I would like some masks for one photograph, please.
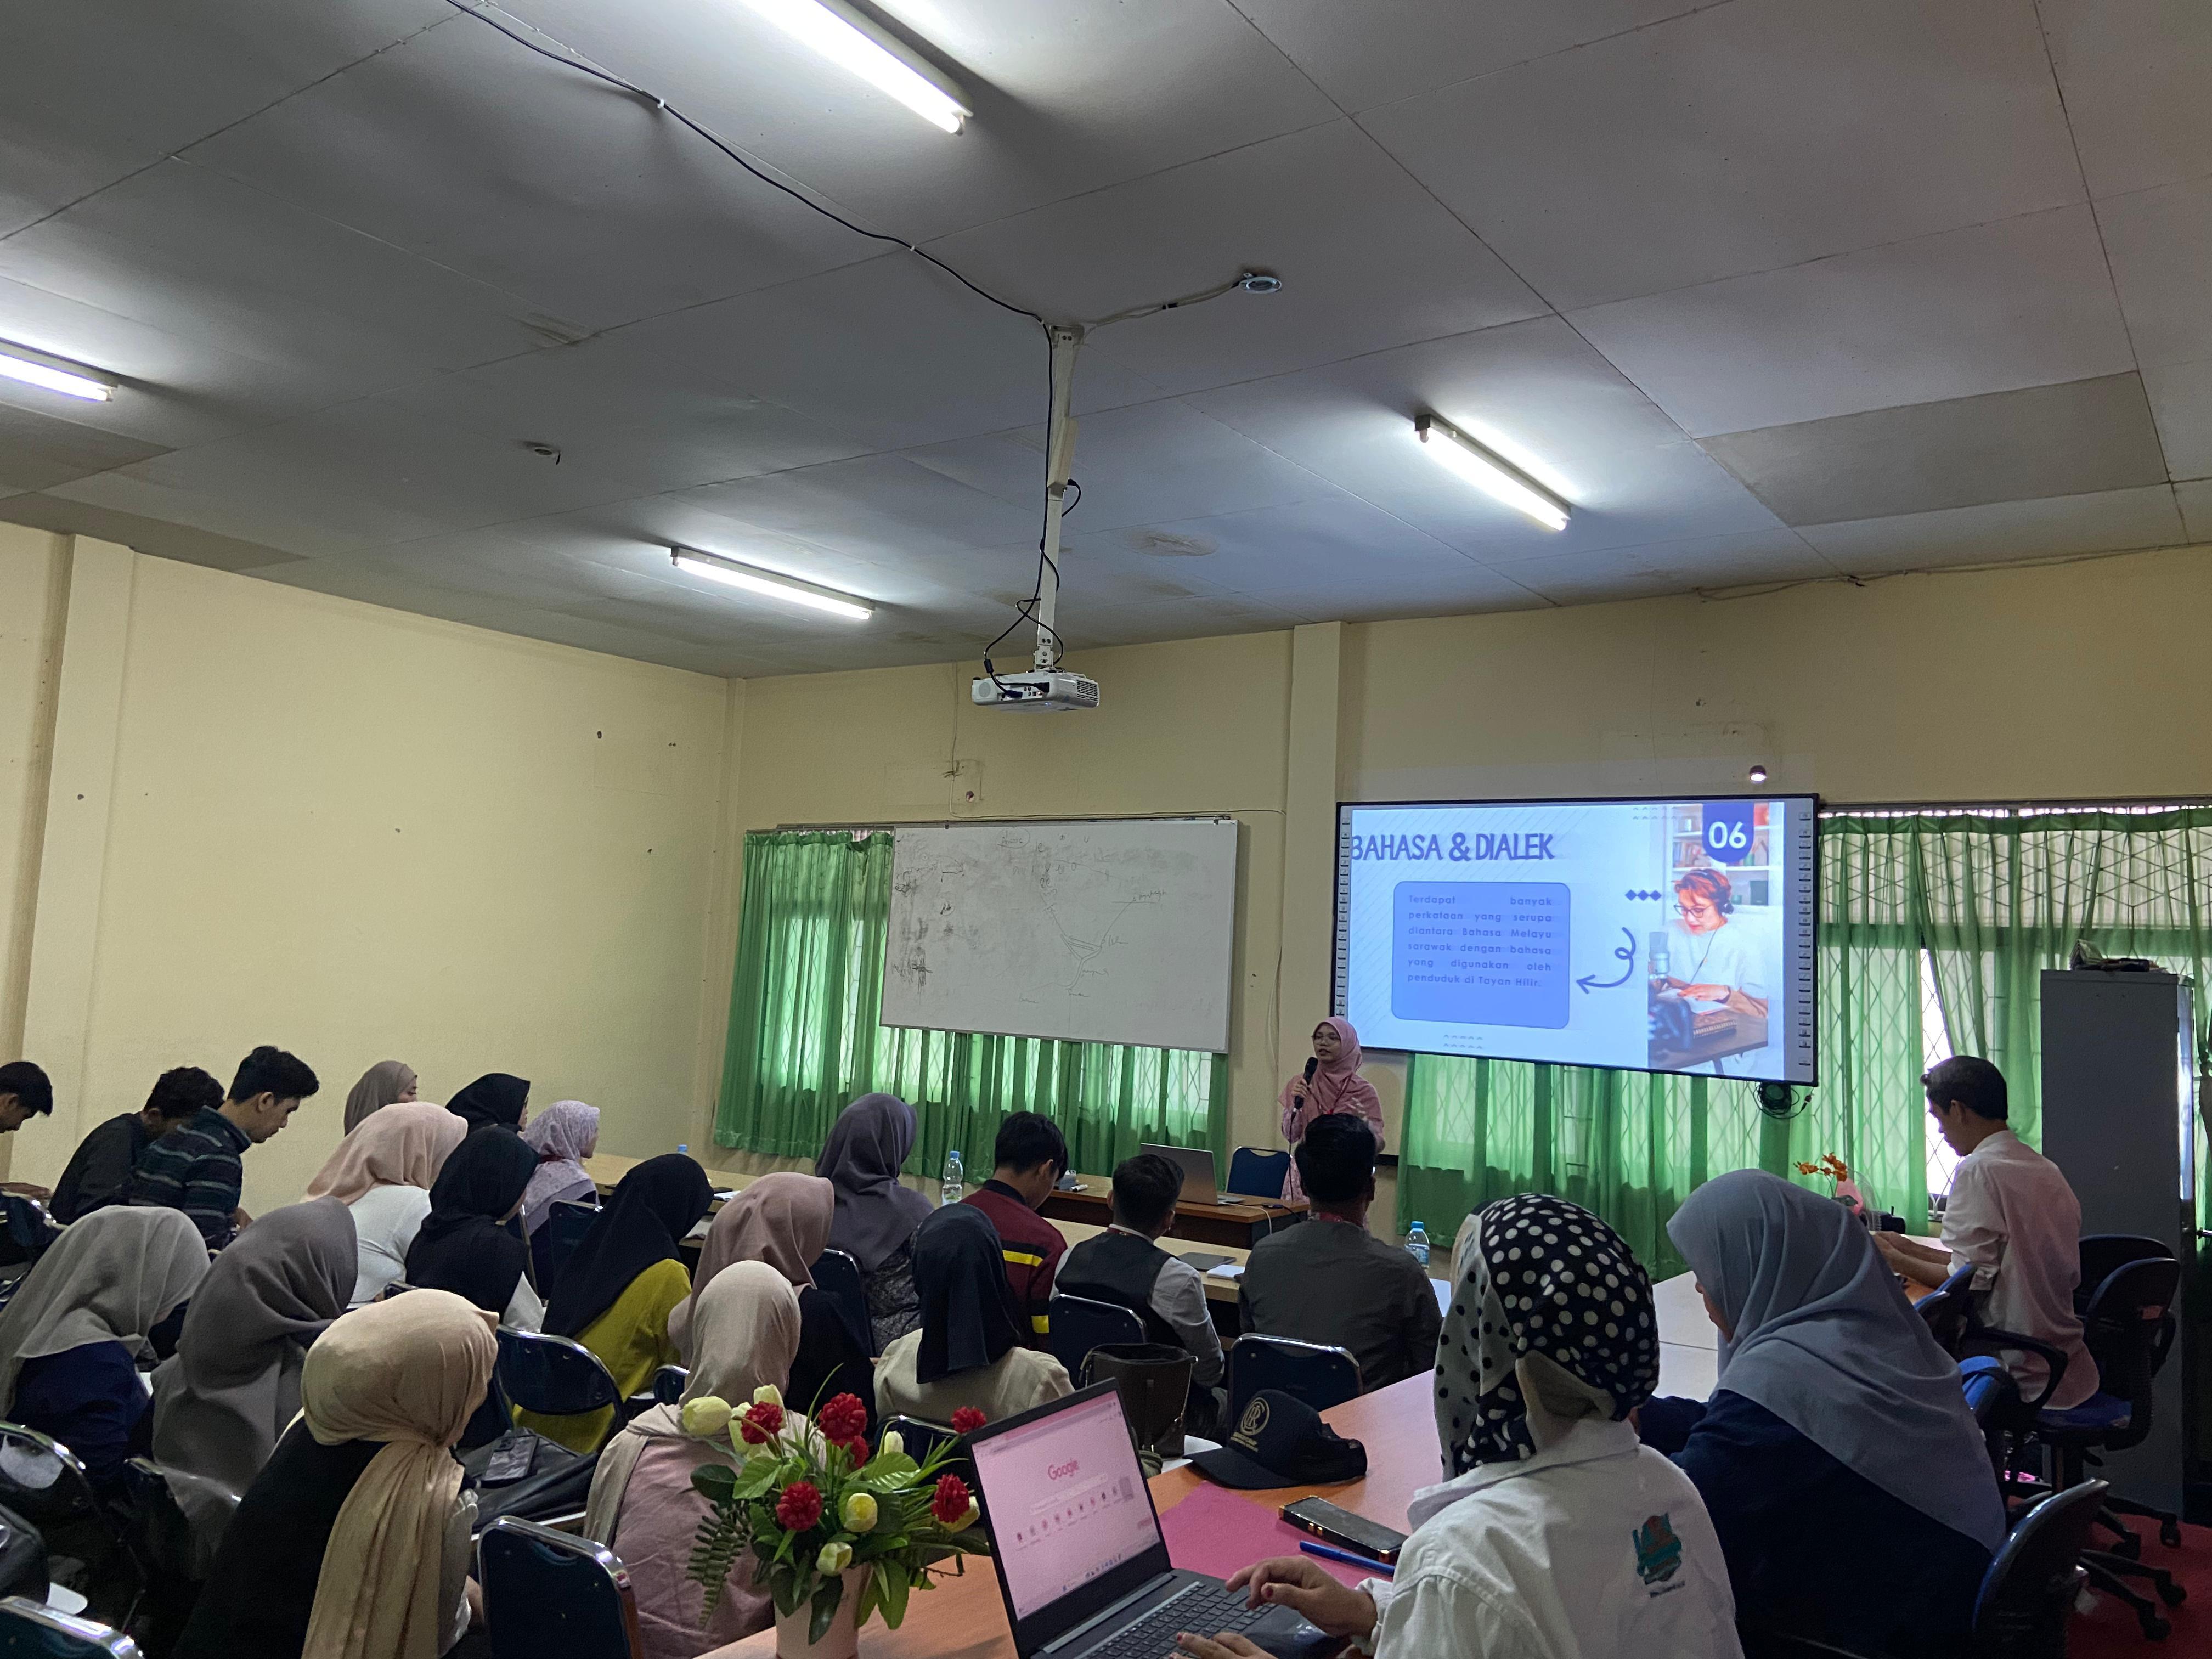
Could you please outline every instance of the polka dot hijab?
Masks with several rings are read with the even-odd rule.
[[[1649,1276],[1624,1241],[1603,1221],[1580,1207],[1550,1196],[1530,1194],[1499,1200],[1480,1211],[1463,1257],[1456,1292],[1443,1321],[1437,1371],[1437,1425],[1453,1476],[1480,1465],[1527,1459],[1581,1416],[1620,1420],[1654,1393],[1658,1375],[1658,1352]]]

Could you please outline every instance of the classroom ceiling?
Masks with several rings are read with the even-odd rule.
[[[738,0],[510,0],[507,12],[685,110],[772,172],[869,228],[918,243],[1009,301],[1057,319],[1091,318],[1267,268],[1285,285],[1103,329],[1084,349],[1061,631],[1076,647],[1357,619],[1529,608],[1702,589],[2212,541],[2212,6],[2172,0],[878,0],[874,14],[945,68],[977,113],[951,138],[790,42]],[[79,0],[16,9],[0,60],[0,337],[119,378],[112,401],[87,404],[0,380],[0,516],[327,592],[686,668],[750,675],[973,657],[1030,590],[1040,509],[1046,354],[1037,326],[764,185],[647,103],[529,52],[441,0]],[[1574,503],[1569,526],[1551,533],[1442,471],[1412,439],[1423,410],[1495,436]],[[791,611],[672,571],[671,541],[773,566],[875,600],[863,625]]]

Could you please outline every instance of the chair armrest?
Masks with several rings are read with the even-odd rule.
[[[2055,1395],[2063,1379],[2068,1365],[2067,1356],[2047,1343],[2010,1331],[1976,1325],[1967,1334],[1967,1341],[1971,1346],[2014,1349],[2029,1352],[2045,1359],[2049,1370],[2045,1386],[2040,1394],[2032,1399],[2022,1399],[2021,1409],[2031,1415],[2039,1412]]]

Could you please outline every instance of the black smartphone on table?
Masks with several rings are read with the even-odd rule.
[[[1310,1498],[1283,1505],[1280,1510],[1283,1520],[1324,1541],[1385,1564],[1395,1564],[1407,1535],[1320,1498]]]

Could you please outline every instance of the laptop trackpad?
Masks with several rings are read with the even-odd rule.
[[[1346,1645],[1342,1638],[1328,1635],[1288,1607],[1276,1607],[1242,1634],[1276,1659],[1323,1659],[1340,1651]]]

